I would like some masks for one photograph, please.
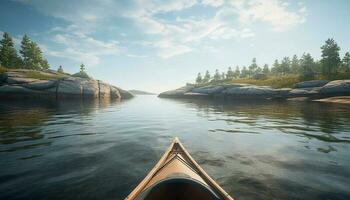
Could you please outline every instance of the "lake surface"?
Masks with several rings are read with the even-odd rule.
[[[123,199],[147,173],[164,152],[174,136],[178,137],[194,158],[221,186],[237,200],[264,199],[304,199],[331,200],[350,199],[350,106],[299,102],[213,102],[202,100],[182,100],[160,99],[155,96],[139,96],[131,100],[119,102],[53,101],[21,101],[0,102],[0,199]]]

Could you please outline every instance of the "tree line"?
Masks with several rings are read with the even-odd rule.
[[[27,69],[42,70],[49,69],[49,64],[47,60],[42,56],[42,51],[37,43],[33,41],[25,34],[22,38],[21,45],[19,50],[20,56],[18,55],[12,38],[9,34],[5,32],[0,42],[0,62],[1,66],[8,68],[14,68],[12,69],[19,68]]]
[[[203,77],[201,73],[198,73],[196,80],[196,84],[204,84],[212,81],[215,82],[225,80],[229,80],[241,78],[249,78],[262,79],[269,75],[281,76],[290,75],[298,75],[305,80],[312,79],[317,75],[322,75],[326,78],[331,78],[340,73],[345,73],[350,74],[350,53],[346,52],[343,58],[341,59],[339,54],[340,48],[334,40],[331,38],[326,40],[324,45],[321,46],[321,59],[319,60],[314,59],[309,53],[304,53],[299,59],[297,55],[295,55],[291,58],[287,56],[280,60],[276,59],[271,67],[267,63],[260,67],[257,63],[256,57],[252,59],[252,63],[248,66],[241,66],[243,67],[236,66],[235,71],[230,66],[226,73],[220,73],[218,69],[216,69],[214,74],[212,77],[207,69]]]

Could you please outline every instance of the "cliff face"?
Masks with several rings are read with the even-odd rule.
[[[66,98],[100,98],[123,99],[128,99],[133,97],[132,94],[115,86],[103,82],[99,80],[95,80],[90,78],[83,78],[68,76],[70,75],[59,76],[53,72],[36,72],[39,76],[43,76],[46,80],[38,78],[28,77],[27,72],[32,72],[29,70],[23,70],[19,71],[11,71],[0,74],[0,97],[3,98],[10,97],[43,97]]]

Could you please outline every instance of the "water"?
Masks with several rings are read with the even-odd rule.
[[[42,101],[2,102],[0,106],[0,199],[123,199],[146,174],[160,157],[174,136],[178,137],[194,158],[225,190],[238,200],[259,199],[322,199],[326,200],[350,199],[350,106],[295,102],[235,102],[229,103],[200,100],[182,100],[160,99],[155,96],[140,96],[131,100],[119,102],[86,102],[74,101],[56,102]]]

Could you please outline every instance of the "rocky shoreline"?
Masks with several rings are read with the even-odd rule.
[[[308,81],[297,83],[295,88],[283,88],[277,89],[267,86],[259,86],[247,84],[227,84],[208,86],[198,86],[190,84],[175,90],[167,91],[159,94],[159,98],[220,98],[233,100],[236,99],[280,99],[291,100],[296,99],[313,100],[332,97],[343,96],[350,96],[350,80],[337,80],[333,81],[317,80]]]
[[[52,71],[49,72],[33,71],[45,77],[52,77],[54,78],[44,80],[37,78],[28,77],[24,72],[33,72],[32,70],[15,70],[6,72],[0,74],[0,98],[18,98],[16,97],[40,98],[44,97],[51,98],[80,98],[95,99],[99,98],[108,99],[128,99],[134,97],[131,93],[118,87],[90,78],[83,78],[67,75],[57,78],[59,74]]]

